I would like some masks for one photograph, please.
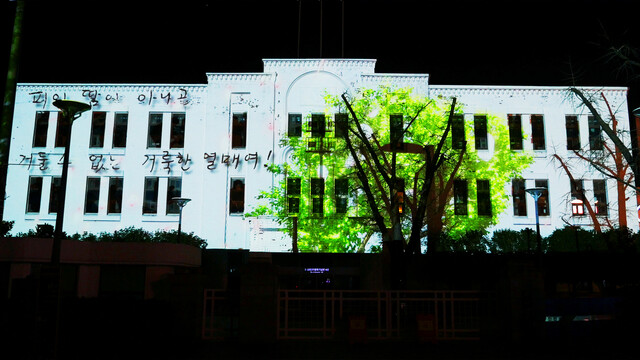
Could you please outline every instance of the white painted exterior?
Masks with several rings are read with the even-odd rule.
[[[456,96],[465,106],[465,118],[473,122],[473,114],[496,114],[506,118],[506,114],[522,114],[523,132],[530,139],[531,126],[527,119],[530,114],[544,115],[547,151],[535,151],[535,163],[522,174],[531,188],[535,179],[549,179],[551,217],[540,217],[543,236],[566,224],[563,220],[588,222],[589,218],[571,218],[568,202],[569,180],[550,158],[553,148],[561,155],[571,156],[566,149],[565,114],[579,115],[581,143],[588,144],[587,111],[561,87],[452,86],[428,84],[428,74],[375,74],[375,60],[357,59],[266,59],[263,73],[207,73],[207,85],[52,84],[19,84],[16,94],[4,219],[15,221],[13,233],[25,232],[42,223],[55,224],[55,214],[48,214],[49,191],[52,176],[60,176],[63,148],[54,147],[57,110],[52,104],[54,98],[64,98],[92,103],[92,110],[83,114],[73,125],[64,231],[70,234],[86,231],[96,233],[134,226],[150,230],[178,228],[178,215],[165,215],[165,196],[168,176],[182,178],[182,196],[193,199],[184,209],[182,228],[206,239],[211,248],[241,248],[259,251],[289,251],[290,239],[277,230],[277,224],[269,219],[251,218],[228,213],[230,178],[245,178],[245,212],[256,206],[255,196],[280,181],[265,169],[269,162],[282,163],[289,155],[288,149],[279,148],[278,141],[287,134],[288,113],[325,112],[323,97],[325,91],[337,93],[384,84],[413,88],[418,93],[430,96]],[[122,214],[107,214],[108,181],[102,181],[98,214],[84,214],[86,176],[120,176],[124,178]],[[616,111],[620,127],[628,129],[627,88],[591,88],[586,91],[603,91]],[[144,178],[148,176],[160,176],[158,210],[156,215],[142,214]],[[498,228],[535,228],[534,202],[528,197],[528,217],[514,217],[511,206],[501,216]],[[104,147],[100,149],[88,147],[92,111],[107,111]],[[186,113],[185,146],[179,149],[169,148],[170,115],[173,111]],[[165,113],[161,148],[147,150],[148,115],[151,111]],[[245,149],[231,149],[231,121],[233,114],[247,112],[247,144]],[[40,213],[25,213],[29,176],[44,176]],[[114,115],[118,112],[128,112],[127,148],[111,148]],[[51,111],[46,147],[32,148],[36,111]],[[633,192],[628,192],[627,217],[630,228],[637,230],[636,201]],[[615,183],[608,180],[610,218],[617,220]],[[603,176],[583,166],[576,170],[576,178],[599,179]],[[220,161],[223,154],[239,158],[238,164],[224,165]],[[102,155],[104,169],[96,170],[90,155]],[[205,154],[217,156],[215,169],[209,169]],[[38,161],[40,151],[49,159],[43,171]],[[177,164],[178,153],[189,157],[190,163]],[[172,158],[169,170],[162,161],[166,151]],[[586,197],[593,196],[590,182],[585,180]],[[157,155],[153,171],[147,156]],[[489,150],[480,151],[491,156],[492,142],[489,134]],[[511,184],[504,184],[505,193],[511,194]],[[531,150],[531,142],[525,140],[525,150]],[[30,155],[34,159],[29,167],[27,159]],[[250,160],[257,153],[257,163]]]

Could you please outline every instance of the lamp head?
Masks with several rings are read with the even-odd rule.
[[[69,117],[72,121],[78,118],[80,114],[91,109],[91,107],[89,104],[77,101],[64,99],[54,100],[53,105],[61,110],[65,115]]]
[[[543,192],[547,190],[547,188],[541,187],[533,187],[535,188],[531,188],[525,189],[525,191],[537,199],[538,198],[543,194]]]
[[[191,199],[190,198],[174,197],[172,199],[173,203],[174,202],[182,209],[187,203],[191,201]]]

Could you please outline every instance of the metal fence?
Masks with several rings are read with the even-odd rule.
[[[356,321],[361,321],[368,339],[410,338],[419,336],[420,331],[424,329],[422,322],[429,321],[429,331],[435,339],[444,339],[458,340],[462,339],[477,340],[480,336],[481,322],[490,315],[489,294],[476,291],[324,291],[302,290],[280,290],[278,296],[278,339],[327,338],[348,336]]]

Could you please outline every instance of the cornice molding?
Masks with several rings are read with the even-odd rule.
[[[493,96],[512,95],[564,96],[567,95],[569,87],[555,86],[481,86],[470,85],[468,86],[463,85],[430,85],[429,90],[431,96],[435,95],[450,96],[475,95],[489,95]],[[623,87],[577,87],[588,94],[595,94],[602,92],[614,97],[622,96],[626,96],[629,88]]]
[[[356,69],[366,73],[374,73],[376,61],[375,59],[263,59],[264,69],[265,72],[276,72],[280,69],[322,70],[327,70],[334,71],[342,69],[347,69],[352,70]]]
[[[363,85],[374,84],[383,84],[387,82],[396,85],[410,85],[414,86],[419,85],[424,86],[428,86],[429,74],[361,74],[361,81]]]
[[[207,73],[207,79],[209,84],[216,82],[259,82],[270,81],[273,75],[274,74],[268,73]]]
[[[177,92],[181,89],[185,89],[190,93],[206,92],[207,85],[201,84],[152,84],[71,84],[37,83],[21,83],[17,85],[17,91],[30,92],[36,91],[59,92],[73,92],[87,90],[109,91],[130,92],[135,93],[143,91],[166,92]]]

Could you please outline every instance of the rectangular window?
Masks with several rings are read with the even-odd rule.
[[[608,214],[607,193],[606,180],[600,179],[602,180],[593,180],[593,184],[595,203],[595,211],[597,215],[602,216],[607,216]]]
[[[603,150],[603,145],[602,130],[600,125],[594,116],[588,116],[589,138],[590,150]]]
[[[286,189],[288,200],[288,212],[291,214],[298,214],[299,212],[300,197],[301,191],[301,178],[287,178],[287,189]]]
[[[70,124],[64,122],[62,118],[62,113],[58,111],[57,116],[57,123],[55,143],[55,147],[65,147],[69,134],[70,128]]]
[[[337,113],[339,114],[335,114],[335,138],[345,138],[348,134],[348,115],[344,113]]]
[[[168,180],[167,190],[166,207],[166,214],[178,214],[180,210],[178,204],[172,199],[176,197],[181,197],[182,178],[178,177],[169,177]]]
[[[34,132],[33,143],[33,147],[46,147],[48,127],[49,123],[49,111],[37,111],[36,114]]]
[[[476,180],[477,188],[477,192],[478,214],[480,216],[492,216],[491,194],[490,191],[490,180]]]
[[[546,150],[545,137],[544,120],[542,115],[531,115],[532,137],[533,150]]]
[[[291,137],[301,137],[302,133],[302,115],[300,114],[289,114],[288,117],[288,136]]]
[[[312,114],[311,121],[311,137],[317,138],[321,138],[325,137],[326,129],[325,115],[323,114]]]
[[[565,116],[566,124],[567,150],[579,150],[581,146],[580,145],[580,137],[579,128],[578,117],[574,115],[569,115]]]
[[[476,150],[488,150],[488,142],[487,121],[487,117],[484,115],[475,115],[474,118],[474,130],[475,144]]]
[[[325,187],[324,178],[311,178],[311,189],[312,210],[312,214],[317,215],[323,215],[323,200]]]
[[[61,187],[61,177],[52,177],[51,182],[48,213],[53,214],[57,213],[58,204]]]
[[[158,193],[158,189],[159,177],[145,177],[144,187],[143,208],[143,214],[157,214]]]
[[[335,192],[336,214],[346,214],[348,207],[348,202],[349,184],[347,178],[339,178],[335,180]]]
[[[170,148],[184,148],[184,144],[185,128],[186,117],[185,113],[172,113],[171,116],[170,146]]]
[[[113,133],[112,146],[114,148],[125,148],[126,146],[127,135],[128,121],[128,113],[115,113]]]
[[[464,117],[463,115],[454,115],[452,119],[451,130],[452,144],[452,148],[460,150],[464,149],[466,144],[465,138]]]
[[[536,179],[535,182],[535,187],[539,188],[543,188],[547,189],[543,191],[537,202],[538,204],[538,216],[549,216],[549,199],[548,184],[548,180],[544,179]]]
[[[525,189],[525,179],[512,179],[512,196],[513,200],[514,216],[527,216],[526,194]]]
[[[584,194],[583,180],[579,179],[578,180],[570,181],[571,189],[570,188],[571,196],[572,214],[575,216],[580,216],[584,215],[584,203],[585,199]]]
[[[42,193],[43,177],[39,176],[29,176],[29,185],[27,197],[27,206],[26,213],[39,213]]]
[[[122,205],[123,183],[123,177],[109,177],[108,203],[107,214],[120,214],[122,211]]]
[[[390,142],[392,150],[399,150],[403,149],[403,144],[404,146],[403,139],[404,141],[403,130],[404,125],[403,122],[403,114],[391,114],[390,117]]]
[[[247,120],[247,113],[233,113],[232,134],[232,148],[246,148]]]
[[[230,201],[230,214],[240,214],[244,213],[245,186],[245,182],[244,178],[231,178]]]
[[[106,117],[106,112],[93,112],[92,116],[90,136],[89,147],[96,148],[102,148],[104,145],[104,140]]]
[[[162,113],[150,113],[149,116],[148,132],[147,143],[147,148],[160,148],[161,146],[162,133],[163,115]]]
[[[510,141],[510,150],[523,150],[523,137],[522,130],[521,115],[517,115],[509,114],[508,117],[508,121]]]
[[[454,196],[454,211],[455,215],[468,215],[468,186],[466,180],[454,180],[453,186]]]
[[[84,214],[97,214],[99,209],[99,203],[100,183],[101,177],[87,177],[85,197],[85,203]]]

